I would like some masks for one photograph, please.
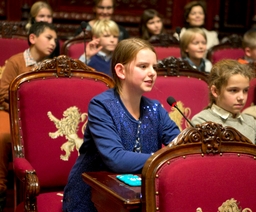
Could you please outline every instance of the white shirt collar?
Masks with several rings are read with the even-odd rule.
[[[211,109],[213,112],[222,118],[226,120],[227,119],[230,117],[231,118],[234,116],[229,112],[223,109],[215,104],[212,104]],[[243,119],[240,113],[236,116],[236,118],[241,120],[242,122],[243,120]]]

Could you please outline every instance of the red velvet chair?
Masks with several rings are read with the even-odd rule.
[[[167,97],[172,96],[177,101],[177,105],[180,110],[185,114],[188,119],[191,119],[195,114],[199,112],[207,106],[209,99],[208,94],[207,75],[193,68],[185,61],[172,57],[170,57],[163,60],[159,63],[160,66],[157,74],[158,76],[155,84],[152,90],[144,95],[150,98],[159,100],[165,109],[169,112],[169,116],[174,120],[181,130],[189,126],[189,125],[183,117],[176,108],[172,108],[167,102]]]
[[[194,128],[191,127],[184,130],[170,145],[158,151],[148,159],[144,166],[142,173],[142,204],[143,212],[168,212],[172,211],[179,212],[189,211],[206,212],[243,211],[256,211],[256,206],[255,202],[256,190],[255,182],[256,174],[256,146],[249,140],[232,127],[227,127],[211,122],[207,122]]]
[[[11,83],[10,90],[10,102],[11,134],[13,146],[13,158],[14,170],[16,178],[19,183],[15,185],[15,211],[61,211],[62,203],[61,204],[63,188],[66,184],[69,173],[78,155],[78,149],[83,141],[83,132],[87,122],[88,105],[91,98],[113,86],[113,80],[108,76],[102,73],[95,71],[78,60],[74,60],[64,55],[62,55],[51,60],[46,60],[32,72],[26,73],[19,76]],[[20,192],[18,185],[22,184],[22,200],[18,195]]]
[[[242,47],[242,37],[236,34],[232,34],[232,35],[226,37],[222,39],[220,44],[215,46],[210,49],[209,50],[207,54],[207,58],[214,64],[220,60],[225,59],[234,59],[236,60],[243,57],[244,55],[244,51]]]
[[[88,43],[91,39],[91,33],[87,31],[85,36],[78,36],[67,40],[63,43],[61,53],[65,55],[74,59],[79,59],[80,56],[84,53],[85,47],[84,43]]]
[[[181,57],[181,53],[179,41],[171,34],[163,34],[159,35],[155,35],[150,38],[149,42],[154,46],[158,59],[161,60],[168,57]]]
[[[22,52],[29,47],[28,42],[26,37],[18,37],[14,38],[0,38],[0,44],[2,51],[0,51],[0,66],[1,66],[5,65],[5,61],[11,57],[12,56],[18,53]]]

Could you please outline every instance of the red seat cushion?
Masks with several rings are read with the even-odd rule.
[[[57,196],[58,192],[50,192],[48,193],[44,193],[40,194],[37,198],[37,202],[38,210],[40,212],[51,212],[49,211],[56,212],[62,212],[62,201],[63,197],[59,195],[58,194]],[[24,212],[24,204],[23,202],[17,206],[16,211],[17,212]],[[64,194],[63,193],[62,190],[60,193]],[[60,204],[55,204],[58,203]]]

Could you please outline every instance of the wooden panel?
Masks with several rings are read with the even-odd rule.
[[[221,4],[220,15],[220,26],[219,30],[223,32],[235,31],[235,32],[239,33],[243,33],[247,30],[251,28],[252,25],[253,13],[255,13],[254,8],[255,0],[242,0],[244,1],[238,0],[224,0],[219,4]]]
[[[165,0],[160,1],[154,0],[139,0],[141,1],[133,0],[116,0],[116,6],[113,18],[116,21],[120,23],[128,23],[137,24],[144,9],[153,8],[160,12],[164,16],[164,20],[166,25],[171,25],[172,10],[173,4],[173,0]],[[67,0],[49,0],[50,3],[53,7],[55,12],[54,15],[54,19],[58,20],[59,19],[63,19],[71,21],[80,20],[78,21],[85,20],[91,20],[93,17],[93,10],[92,12],[93,4],[93,0],[86,0],[88,1],[80,0],[75,0],[71,1]]]

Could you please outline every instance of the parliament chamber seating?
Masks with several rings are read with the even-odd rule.
[[[168,212],[172,211],[179,212],[189,211],[206,212],[216,212],[237,211],[249,212],[256,211],[255,197],[256,193],[255,185],[256,171],[256,146],[249,140],[232,127],[224,127],[211,121],[195,127],[190,127],[181,132],[175,140],[168,146],[159,150],[146,161],[142,171],[142,212]]]
[[[175,99],[177,103],[177,107],[183,112],[188,119],[191,119],[195,114],[199,112],[207,106],[209,99],[208,95],[207,74],[200,72],[189,65],[188,62],[178,58],[170,57],[159,61],[159,68],[157,74],[157,78],[153,89],[149,92],[144,95],[152,99],[156,99],[160,101],[164,108],[168,111],[169,115],[175,123],[179,126],[180,130],[184,129],[189,126],[189,125],[183,117],[176,108],[171,107],[167,102],[167,98],[171,96]]]
[[[181,53],[180,46],[179,42],[176,37],[175,37],[171,34],[162,34],[158,35],[155,35],[150,38],[149,42],[153,45],[157,55],[158,59],[161,60],[168,57],[177,57],[177,58],[181,57]]]
[[[243,57],[244,55],[244,51],[242,47],[242,38],[241,36],[236,34],[232,34],[232,35],[227,36],[222,39],[220,44],[214,46],[210,49],[209,50],[207,54],[207,59],[208,59],[214,64],[220,60],[225,59],[232,59],[236,60]]]
[[[92,97],[114,86],[113,80],[110,77],[87,66],[80,61],[62,55],[53,59],[46,60],[31,72],[20,75],[11,83],[10,90],[10,108],[11,134],[13,149],[13,167],[15,175],[15,211],[61,211],[63,189],[66,184],[69,173],[78,155],[78,150],[83,140],[83,135],[84,129],[87,123],[88,111],[88,104]]]

